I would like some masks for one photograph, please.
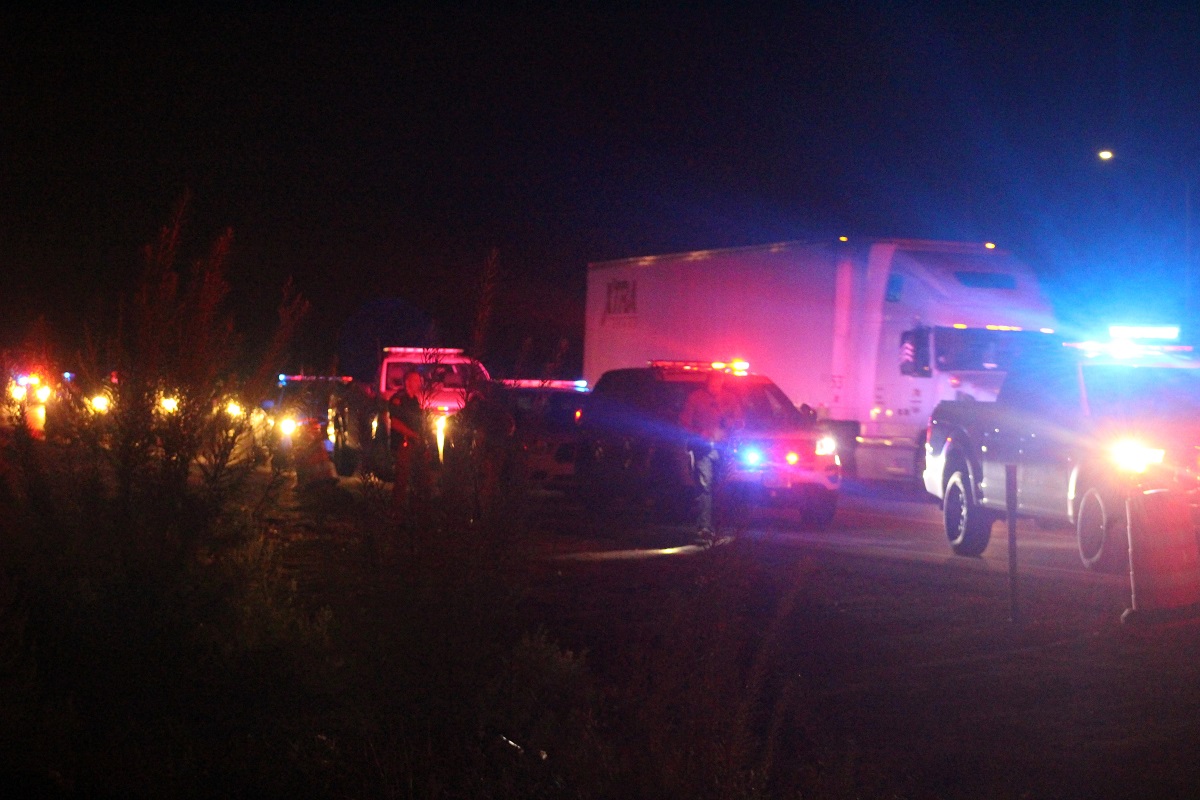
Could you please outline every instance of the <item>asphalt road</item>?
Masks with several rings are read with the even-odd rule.
[[[940,508],[934,499],[919,489],[895,484],[851,482],[844,487],[835,519],[826,530],[815,530],[805,525],[796,511],[785,509],[758,510],[739,535],[750,541],[768,540],[779,546],[830,551],[889,562],[937,564],[953,570],[1008,574],[1009,566],[1007,521],[1001,519],[993,525],[991,542],[981,558],[955,557],[945,538]],[[550,508],[557,508],[559,537],[554,546],[556,558],[596,561],[695,555],[699,550],[688,543],[688,525],[656,522],[644,516],[606,520],[602,526],[581,518],[579,508],[558,505],[550,498]],[[1016,538],[1018,574],[1052,578],[1082,585],[1102,585],[1118,591],[1129,586],[1127,574],[1103,574],[1085,569],[1077,554],[1074,532],[1068,527],[1049,527],[1024,519],[1018,521]]]

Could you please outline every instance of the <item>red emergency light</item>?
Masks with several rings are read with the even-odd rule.
[[[719,371],[741,376],[748,374],[750,365],[747,361],[740,359],[735,359],[728,362],[718,361],[707,362],[682,360],[651,360],[648,365],[653,368],[676,369],[687,371]]]

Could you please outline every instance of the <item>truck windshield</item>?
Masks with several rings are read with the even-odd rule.
[[[1173,418],[1184,417],[1200,419],[1200,369],[1117,365],[1084,364],[1083,375],[1090,413],[1097,418]]]
[[[1050,338],[1047,334],[1029,331],[1003,331],[974,328],[963,329],[937,326],[934,330],[935,365],[939,371],[1007,371],[1015,360],[1034,346],[1045,346]]]

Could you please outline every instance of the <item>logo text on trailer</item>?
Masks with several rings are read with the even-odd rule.
[[[617,279],[608,281],[605,311],[605,316],[629,316],[637,314],[637,280]]]

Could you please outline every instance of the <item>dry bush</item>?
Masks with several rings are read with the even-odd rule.
[[[0,691],[30,679],[39,702],[28,724],[58,747],[31,753],[33,775],[55,776],[78,792],[182,796],[224,793],[196,782],[197,776],[218,773],[242,787],[285,781],[295,771],[288,758],[287,738],[274,731],[303,724],[294,702],[325,678],[329,615],[300,608],[265,539],[253,469],[254,450],[249,422],[223,411],[229,396],[257,397],[278,365],[265,362],[247,378],[238,371],[242,347],[224,303],[228,290],[225,274],[231,238],[228,232],[182,276],[175,268],[183,209],[147,251],[142,281],[123,301],[110,329],[100,326],[83,355],[77,383],[60,387],[41,439],[17,423],[0,435],[0,570],[0,634],[13,649],[0,668]],[[278,335],[266,354],[276,358],[305,310],[304,301],[285,293]],[[84,399],[103,389],[114,401],[108,414],[98,414]],[[226,753],[230,736],[250,736],[257,745]],[[162,396],[178,398],[177,411],[163,411]],[[19,416],[10,403],[6,417]]]
[[[771,580],[748,548],[738,544],[719,548],[692,561],[665,567],[674,574],[665,593],[642,593],[641,612],[611,644],[602,673],[606,700],[599,720],[613,744],[612,772],[628,797],[681,798],[856,797],[857,768],[847,764],[843,745],[827,741],[807,717],[806,681],[787,666],[796,617],[808,601],[809,571],[801,566],[784,583]]]

